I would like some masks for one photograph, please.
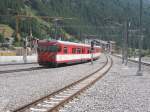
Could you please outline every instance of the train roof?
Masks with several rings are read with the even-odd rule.
[[[54,40],[50,41],[44,40],[40,40],[39,43],[44,43],[42,42],[46,43],[44,42],[53,43],[58,43],[68,45],[73,45],[78,46],[91,47],[91,45],[82,43],[78,43],[66,41]],[[99,48],[101,47],[99,46],[93,46]]]

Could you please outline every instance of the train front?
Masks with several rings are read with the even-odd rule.
[[[55,66],[57,65],[56,57],[57,53],[59,50],[58,43],[57,42],[45,41],[39,41],[38,44],[38,51],[37,49],[38,53],[38,61],[39,65],[46,66],[52,66],[50,65]]]

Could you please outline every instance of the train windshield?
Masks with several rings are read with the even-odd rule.
[[[51,52],[58,52],[60,50],[58,49],[59,47],[55,45],[51,45],[53,46],[48,46],[48,51]]]
[[[58,52],[62,49],[60,47],[55,45],[50,45],[52,46],[39,46],[38,49],[39,52]]]

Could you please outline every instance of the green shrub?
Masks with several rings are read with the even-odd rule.
[[[1,33],[0,35],[0,43],[3,43],[4,41],[4,37]]]
[[[16,47],[20,47],[21,46],[20,42],[14,42],[14,46]]]

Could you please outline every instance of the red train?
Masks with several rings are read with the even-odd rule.
[[[93,48],[92,53],[91,55],[91,47],[90,45],[77,43],[62,41],[39,41],[38,44],[38,61],[39,65],[46,66],[50,65],[57,66],[59,64],[63,64],[63,63],[67,64],[78,63],[83,62],[90,61],[92,56],[91,56],[93,53],[93,58],[94,60],[98,59],[101,53],[101,47],[97,46],[94,46],[94,50]]]

